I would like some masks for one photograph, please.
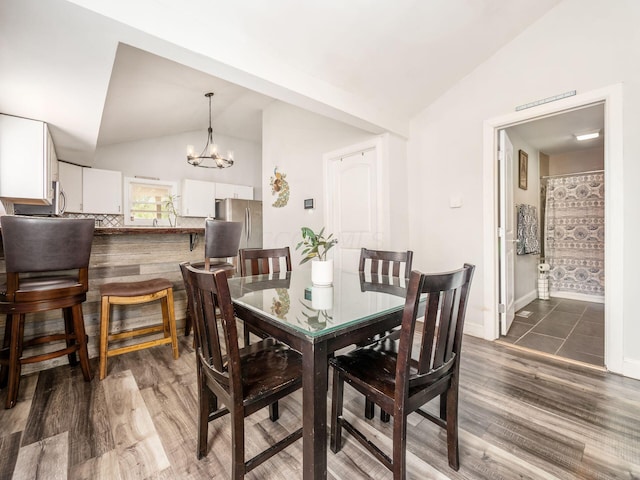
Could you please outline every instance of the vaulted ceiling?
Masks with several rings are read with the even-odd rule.
[[[270,102],[278,99],[373,132],[390,131],[407,136],[410,119],[562,0],[402,0],[391,2],[373,2],[366,0],[307,2],[287,0],[229,2],[221,0],[186,0],[178,3],[164,0],[113,1],[89,0],[2,0],[0,10],[0,112],[48,121],[60,158],[90,165],[96,146],[207,128],[206,91],[214,91],[213,118],[215,132],[259,141],[261,133],[261,110]]]

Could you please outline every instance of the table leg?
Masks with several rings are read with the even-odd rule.
[[[327,387],[328,383],[327,360],[327,347],[325,342],[305,344],[302,351],[303,361],[303,475],[304,480],[327,479]]]

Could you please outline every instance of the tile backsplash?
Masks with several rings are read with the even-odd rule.
[[[125,227],[124,222],[124,215],[85,214],[81,213],[67,213],[62,216],[69,218],[94,218],[96,223],[96,227],[103,227],[110,228]],[[195,228],[204,227],[204,218],[186,217],[177,217],[177,226],[185,228]]]

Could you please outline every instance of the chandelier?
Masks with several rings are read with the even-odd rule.
[[[222,156],[218,153],[218,147],[213,138],[213,132],[211,124],[211,98],[215,93],[209,92],[204,95],[209,99],[209,123],[207,141],[205,147],[200,155],[196,155],[192,145],[187,145],[187,162],[195,167],[208,168],[228,168],[234,164],[233,156],[233,152],[229,151],[226,157]]]

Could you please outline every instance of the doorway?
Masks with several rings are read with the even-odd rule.
[[[352,146],[335,152],[324,154],[325,170],[325,202],[327,232],[332,232],[339,241],[333,251],[334,264],[337,270],[357,270],[361,247],[376,249],[381,247],[382,222],[380,218],[380,205],[384,204],[379,186],[381,174],[380,143],[376,140]]]
[[[498,214],[499,196],[497,141],[499,131],[516,125],[599,103],[604,103],[605,121],[607,140],[605,147],[605,216],[607,224],[605,231],[605,276],[607,280],[604,309],[605,328],[604,362],[607,369],[614,372],[624,373],[622,299],[623,282],[622,235],[623,220],[622,215],[622,85],[615,85],[603,89],[578,95],[485,121],[484,128],[484,170],[485,204],[484,212],[485,264],[484,278],[485,296],[484,337],[490,340],[499,339],[499,291],[500,285],[498,235],[499,227]]]
[[[500,150],[504,151],[506,178],[501,168],[500,191],[505,192],[500,201],[500,219],[503,232],[506,265],[500,264],[501,298],[508,299],[501,323],[500,340],[506,343],[600,367],[604,366],[604,140],[604,105],[599,103],[540,119],[530,120],[500,131]],[[583,140],[578,139],[585,132],[592,134]],[[506,298],[503,291],[510,293]]]

